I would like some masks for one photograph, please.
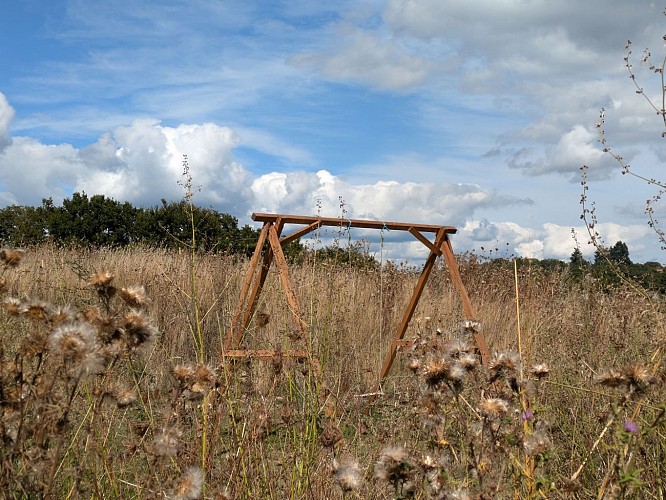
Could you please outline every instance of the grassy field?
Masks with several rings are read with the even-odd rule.
[[[306,348],[322,367],[318,382],[310,363],[281,357],[265,360],[232,360],[224,357],[222,349],[248,262],[238,258],[149,250],[62,250],[48,246],[26,250],[20,259],[5,251],[0,338],[0,396],[1,412],[0,490],[6,498],[576,498],[663,498],[666,491],[666,391],[663,384],[664,306],[627,285],[606,292],[591,279],[575,282],[564,272],[548,272],[525,265],[490,265],[463,258],[461,273],[494,359],[483,367],[468,340],[476,325],[464,323],[457,294],[443,266],[433,272],[407,334],[415,344],[401,351],[379,397],[372,399],[382,362],[419,273],[392,265],[370,271],[311,261],[291,267],[291,275],[308,327],[308,338],[298,340],[276,271],[270,273],[255,316],[243,339],[243,347],[259,349]]]

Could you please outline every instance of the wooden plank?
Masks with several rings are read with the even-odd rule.
[[[225,349],[238,344],[242,335],[242,330],[246,327],[241,320],[242,314],[247,302],[248,293],[254,277],[259,260],[261,256],[261,251],[267,236],[269,223],[265,223],[261,231],[247,271],[241,287],[238,301],[233,316],[231,328],[225,339]]]
[[[403,338],[407,329],[422,293],[425,285],[437,259],[436,253],[431,251],[427,259],[421,274],[413,292],[393,341],[389,347],[389,351],[385,357],[380,374],[380,384],[390,371],[396,355],[398,344]],[[437,247],[440,247],[446,237],[446,232],[445,228],[440,228],[435,241]]]
[[[458,266],[455,258],[450,240],[447,235],[444,242],[443,248],[445,260],[452,280],[461,298],[464,315],[467,320],[476,320],[468,294],[462,280]],[[490,360],[490,355],[488,346],[482,332],[475,332],[474,335],[475,344],[481,354],[482,364],[487,365]]]
[[[255,311],[258,304],[259,298],[268,275],[274,256],[272,248],[269,244],[264,255],[263,263],[260,269],[258,278],[256,282],[243,318],[242,328],[243,330],[247,328]],[[279,237],[282,230],[283,226],[279,221],[275,229]],[[269,223],[272,227],[276,224]],[[266,233],[270,233],[270,229]],[[240,337],[237,341],[240,342]]]
[[[458,230],[453,226],[448,226],[379,221],[359,219],[351,219],[290,215],[258,213],[252,213],[252,220],[260,222],[274,222],[279,219],[284,224],[309,224],[318,223],[324,226],[336,226],[360,228],[375,229],[383,229],[408,231],[411,226],[418,231],[423,232],[437,233],[440,229],[444,228],[447,234],[454,234]]]
[[[438,256],[442,256],[442,251],[431,242],[418,231],[414,227],[410,227],[408,231],[420,241],[434,253]]]
[[[308,234],[321,226],[321,223],[318,221],[311,224],[306,227],[296,231],[290,235],[282,237],[280,241],[283,246],[299,238]]]
[[[288,304],[297,328],[301,334],[301,338],[305,339],[306,335],[305,322],[302,318],[300,307],[289,276],[288,267],[279,239],[278,233],[272,225],[268,232],[268,238],[274,254],[276,263]]]

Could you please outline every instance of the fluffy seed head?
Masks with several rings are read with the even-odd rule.
[[[158,434],[157,434],[153,440],[153,444],[152,448],[153,452],[156,456],[174,456],[177,454],[180,443],[180,439],[182,434],[177,428],[165,428]]]
[[[132,404],[137,398],[135,391],[132,389],[124,387],[117,387],[113,392],[113,396],[116,402],[116,405],[120,408],[124,408]]]
[[[475,354],[467,353],[461,356],[458,360],[458,363],[466,369],[464,370],[470,371],[477,367],[479,362],[478,358]]]
[[[110,286],[110,285],[114,278],[114,274],[108,271],[102,271],[90,277],[89,282],[90,285],[100,288],[104,288]]]
[[[618,387],[626,383],[626,380],[624,376],[619,370],[614,369],[610,369],[596,377],[597,383],[607,387]]]
[[[143,347],[156,338],[158,332],[157,328],[145,314],[137,310],[131,310],[123,318],[123,325],[125,330],[127,343],[130,348],[138,348]]]
[[[194,380],[195,375],[196,371],[196,367],[189,365],[178,365],[172,369],[172,373],[182,388],[187,388],[191,386]]]
[[[378,460],[375,465],[374,475],[378,479],[394,483],[398,481],[404,481],[408,478],[411,467],[407,460],[408,455],[405,449],[401,447],[391,446],[383,449]]]
[[[190,467],[185,472],[185,473],[181,478],[174,491],[172,498],[179,500],[194,500],[199,499],[203,491],[203,471],[198,467]]]
[[[507,413],[509,408],[508,402],[500,398],[490,398],[488,399],[484,399],[481,403],[481,407],[482,413],[488,417],[494,418]]]
[[[649,385],[656,384],[659,380],[651,374],[646,366],[635,364],[626,366],[622,369],[622,373],[628,384],[636,387],[642,390]]]
[[[58,326],[65,323],[69,323],[74,321],[76,315],[73,309],[69,306],[57,306],[49,310],[49,315],[48,320],[52,326]]]
[[[131,307],[143,307],[147,305],[150,301],[146,294],[145,289],[143,285],[133,285],[121,289],[119,293],[121,298],[125,303]]]
[[[496,353],[488,365],[488,369],[490,373],[490,381],[492,382],[503,376],[507,376],[510,377],[514,375],[519,371],[520,365],[520,361],[518,355],[514,353],[509,352],[507,353]]]
[[[31,302],[24,305],[22,312],[30,319],[41,321],[45,321],[50,315],[51,307],[45,302],[35,300]]]
[[[468,353],[472,350],[470,343],[463,339],[458,338],[451,341],[447,349],[449,356],[456,358]]]
[[[635,364],[633,365],[628,365],[620,369],[610,369],[598,376],[596,380],[600,384],[608,387],[619,388],[628,392],[635,393],[639,393],[643,392],[651,385],[659,383],[659,379],[652,375],[646,366]]]
[[[548,436],[544,431],[538,430],[524,440],[523,445],[525,452],[528,456],[534,456],[539,454],[543,452],[551,446],[551,442]]]
[[[103,358],[99,352],[99,347],[94,329],[86,323],[80,322],[74,322],[61,325],[53,330],[48,339],[48,344],[50,351],[61,356],[66,360],[72,362],[71,370],[75,373],[89,374],[98,373],[102,369]]]
[[[2,249],[0,252],[0,259],[6,267],[14,267],[18,266],[23,257],[24,253],[22,250],[10,249]]]
[[[332,467],[334,476],[339,486],[344,492],[348,492],[358,490],[362,482],[361,475],[361,471],[358,462],[352,459],[348,458],[343,460],[339,463],[334,459]]]
[[[424,379],[429,386],[434,387],[444,380],[449,378],[449,375],[452,364],[450,360],[440,357],[429,359],[425,364],[423,372]]]
[[[421,367],[421,363],[419,359],[415,358],[411,358],[408,364],[408,368],[413,372],[416,373],[419,369]]]
[[[3,305],[9,315],[16,316],[20,315],[23,307],[23,303],[20,299],[13,297],[8,297],[3,300]]]
[[[548,376],[550,370],[546,364],[541,363],[533,366],[530,371],[531,374],[538,379],[541,379],[547,376]]]

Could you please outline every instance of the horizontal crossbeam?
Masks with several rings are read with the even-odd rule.
[[[448,226],[379,221],[360,219],[352,219],[291,215],[270,214],[262,213],[253,213],[252,216],[253,221],[275,223],[278,219],[284,224],[318,224],[322,226],[337,226],[372,229],[383,229],[405,231],[409,231],[411,227],[418,232],[436,233],[443,228],[446,234],[455,234],[458,230],[453,226]]]

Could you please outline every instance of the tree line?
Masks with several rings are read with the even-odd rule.
[[[239,226],[237,218],[232,215],[193,205],[186,200],[168,202],[162,198],[160,205],[148,208],[135,207],[130,202],[120,202],[102,195],[89,196],[84,193],[75,192],[70,198],[65,198],[61,206],[56,206],[51,198],[43,199],[40,207],[13,205],[0,209],[0,245],[22,247],[41,244],[48,240],[59,245],[76,245],[90,247],[122,247],[134,244],[162,248],[181,248],[195,243],[197,250],[250,256],[256,245],[260,231],[248,225]],[[618,272],[649,289],[666,293],[666,273],[661,264],[654,262],[639,264],[631,262],[627,245],[619,240],[612,247],[597,250],[593,261],[586,260],[579,248],[574,250],[568,262],[554,259],[519,259],[525,264],[548,271],[566,271],[575,281],[590,276],[610,286],[619,285],[622,281]],[[333,245],[312,252],[297,241],[284,248],[288,259],[297,262],[310,257],[356,267],[375,268],[380,264],[361,242],[345,248]],[[492,259],[484,265],[500,265],[504,259]]]
[[[75,192],[70,198],[65,198],[61,206],[56,206],[51,198],[43,199],[40,207],[12,205],[0,210],[0,241],[4,245],[21,247],[40,244],[49,240],[57,244],[102,247],[119,247],[136,244],[165,248],[175,248],[195,242],[197,250],[243,254],[252,253],[258,237],[258,231],[248,225],[239,227],[237,218],[229,214],[218,212],[210,208],[203,208],[192,205],[185,200],[168,202],[162,198],[160,205],[148,208],[135,207],[128,202],[119,202],[103,195],[88,196],[84,193]]]

